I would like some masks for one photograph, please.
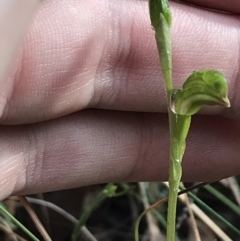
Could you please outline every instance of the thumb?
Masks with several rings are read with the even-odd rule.
[[[2,86],[2,82],[4,82],[3,76],[13,58],[17,48],[26,31],[27,27],[35,12],[37,8],[39,1],[37,0],[1,0],[0,3],[0,51],[0,86]]]

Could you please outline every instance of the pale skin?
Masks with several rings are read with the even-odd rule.
[[[0,200],[10,195],[52,191],[112,181],[147,181],[166,180],[168,176],[168,158],[169,140],[166,98],[153,31],[150,26],[148,7],[148,1],[126,0],[114,1],[100,1],[96,5],[96,0],[78,1],[62,1],[48,0],[43,3],[18,52],[17,61],[13,61],[10,69],[1,80],[1,97],[0,106],[1,114],[0,141],[0,158],[1,168],[0,183],[1,189]],[[239,17],[204,11],[199,8],[172,2],[173,22],[172,27],[174,82],[179,87],[194,69],[218,69],[225,75],[229,82],[231,109],[224,109],[217,107],[205,108],[204,115],[197,115],[193,119],[183,163],[183,179],[189,181],[204,181],[215,180],[240,173],[240,134],[239,111],[240,95],[239,68],[240,24]],[[236,1],[207,1],[216,9],[240,13],[240,8]],[[194,3],[202,4],[206,1],[196,1]],[[225,118],[221,115],[226,115],[231,118]]]

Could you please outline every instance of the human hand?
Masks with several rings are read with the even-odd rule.
[[[43,192],[113,181],[146,181],[166,180],[168,175],[168,159],[169,139],[165,92],[158,59],[153,30],[151,30],[148,9],[148,1],[126,0],[113,1],[101,0],[96,5],[96,0],[80,1],[74,0],[66,1],[44,0],[10,70],[1,80],[1,99],[0,103],[1,117],[0,137],[1,189],[0,200],[12,194],[21,194]],[[223,72],[229,82],[232,109],[206,108],[204,113],[212,115],[194,117],[188,140],[187,150],[183,163],[183,179],[188,180],[214,180],[240,172],[238,144],[240,140],[240,122],[234,117],[239,117],[239,50],[239,17],[206,11],[182,4],[172,3],[173,19],[172,33],[173,51],[174,82],[178,87],[194,69],[217,69]],[[235,2],[213,1],[207,3],[240,14],[240,9]],[[218,115],[226,115],[234,118],[228,119]]]

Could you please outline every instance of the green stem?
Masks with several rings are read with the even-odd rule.
[[[181,164],[183,155],[184,155],[185,149],[186,144],[185,143],[186,136],[187,136],[191,120],[191,117],[179,116],[173,113],[169,109],[170,132],[170,155],[169,178],[169,198],[168,202],[167,235],[167,241],[175,241],[176,210],[178,194],[178,190],[182,174],[182,168]]]
[[[176,234],[175,236],[176,230],[175,231],[176,218],[176,210],[178,193],[177,188],[178,187],[180,182],[181,176],[180,171],[178,174],[178,180],[175,179],[173,174],[170,170],[169,181],[169,193],[168,206],[167,225],[167,241],[174,241]],[[172,169],[173,160],[172,162],[171,160],[170,165],[171,171],[173,168]],[[181,169],[181,164],[179,166]]]

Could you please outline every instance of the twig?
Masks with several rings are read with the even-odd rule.
[[[51,236],[52,231],[51,228],[51,223],[48,210],[46,206],[45,205],[41,205],[40,208],[43,215],[42,216],[42,220],[43,218],[42,222],[46,228],[47,233]],[[36,195],[38,199],[43,200],[44,200],[44,195],[41,193]]]
[[[2,224],[0,224],[0,229],[12,237],[16,238],[21,241],[28,241],[17,234],[12,231],[9,227],[5,226]]]
[[[201,241],[201,239],[197,225],[191,206],[188,195],[187,194],[187,193],[183,195],[183,198],[184,202],[186,205],[187,206],[190,217],[191,222],[193,231],[195,237],[195,241]]]
[[[192,210],[194,214],[206,224],[218,237],[225,241],[234,241],[224,233],[209,217],[196,205],[193,203],[190,204]],[[163,183],[168,187],[169,187],[168,183],[166,182]],[[182,196],[179,196],[180,200],[184,201],[183,200]]]
[[[27,197],[27,200],[31,203],[40,205],[44,205],[44,206],[49,208],[53,210],[61,215],[67,219],[71,222],[76,225],[78,222],[78,221],[74,216],[67,212],[65,210],[58,206],[57,205],[45,200],[41,200],[36,198]],[[97,241],[97,240],[89,230],[84,226],[83,225],[82,230],[81,230],[86,237],[87,238],[91,241]]]
[[[19,199],[22,204],[28,213],[35,225],[38,230],[44,239],[46,241],[52,241],[52,240],[46,231],[41,222],[34,211],[31,207],[27,200],[25,196],[18,196]]]
[[[163,235],[161,233],[151,212],[147,212],[146,214],[146,218],[147,220],[150,237],[150,241],[157,241],[163,240],[165,239]],[[142,198],[142,201],[145,209],[149,208],[150,205],[147,196],[146,189],[144,183],[145,182],[139,182],[138,184]]]
[[[240,206],[240,191],[237,181],[235,177],[231,177],[227,178],[228,183],[231,190],[235,198],[238,205]]]

